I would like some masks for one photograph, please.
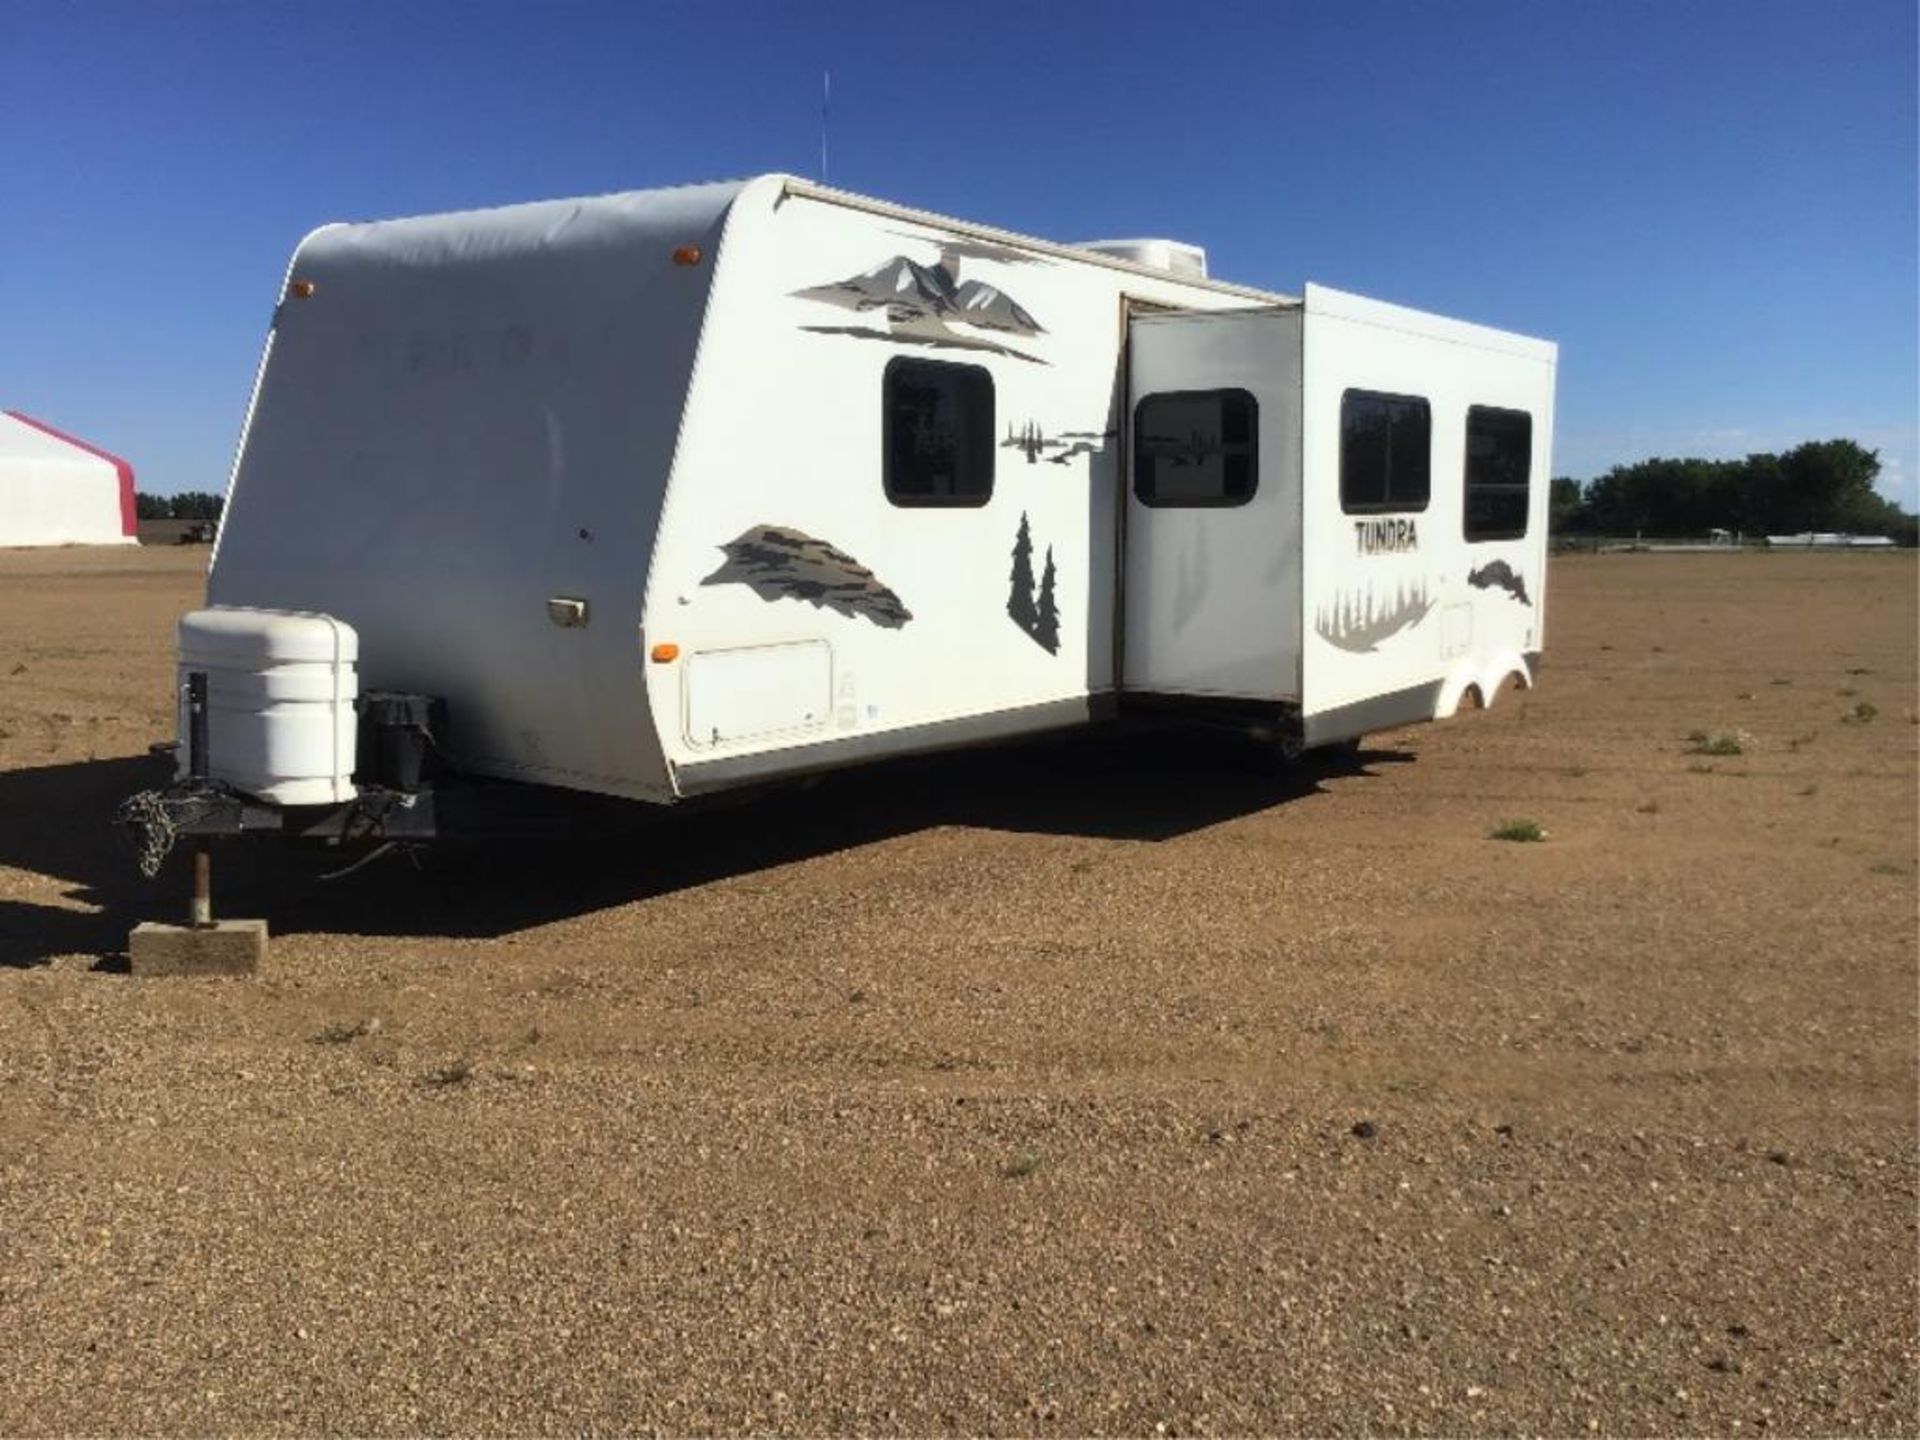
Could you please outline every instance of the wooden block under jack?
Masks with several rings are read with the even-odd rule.
[[[254,974],[266,956],[268,941],[267,921],[260,919],[222,920],[201,928],[143,921],[130,933],[128,950],[131,973],[137,977],[196,976],[230,976]]]

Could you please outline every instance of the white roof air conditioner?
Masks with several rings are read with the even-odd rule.
[[[1161,238],[1107,240],[1083,243],[1078,248],[1124,260],[1142,266],[1164,270],[1179,275],[1204,277],[1208,274],[1205,248],[1177,240]]]

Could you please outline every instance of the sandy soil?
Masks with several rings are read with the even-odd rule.
[[[115,800],[151,778],[144,746],[170,733],[170,622],[195,602],[205,551],[0,553],[0,1431],[1289,1433],[1916,1433],[1916,568],[1911,556],[1596,557],[1555,563],[1542,687],[1457,722],[1375,737],[1356,764],[1267,777],[1227,754],[1146,741],[998,751],[865,772],[618,843],[456,849],[322,883],[309,856],[222,863],[225,907],[273,921],[271,971],[249,982],[135,982],[115,958],[132,921],[178,907],[180,873],[142,884],[104,826]],[[1517,816],[1546,826],[1545,844],[1496,843],[1488,829]],[[1693,730],[1742,735],[1739,756],[1689,755]]]

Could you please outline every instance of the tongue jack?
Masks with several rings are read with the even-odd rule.
[[[189,738],[189,775],[198,784],[205,784],[210,774],[208,751],[208,695],[207,676],[204,671],[193,671],[187,677],[188,732]],[[189,910],[189,924],[196,929],[213,929],[211,893],[211,840],[205,836],[195,840],[192,856],[192,887]]]

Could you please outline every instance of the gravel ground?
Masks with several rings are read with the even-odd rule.
[[[868,770],[615,841],[452,849],[322,882],[315,857],[268,852],[221,862],[222,903],[273,922],[271,967],[251,981],[133,981],[118,955],[131,922],[178,906],[179,872],[144,886],[102,826],[117,797],[149,781],[144,745],[169,733],[170,622],[197,601],[203,551],[0,553],[0,1336],[0,1432],[1586,1433],[1917,1433],[1916,568],[1911,556],[1618,556],[1555,561],[1542,688],[1456,722],[1373,737],[1356,763],[1271,776],[1234,751],[1151,738],[994,751]],[[1739,756],[1689,754],[1691,731],[1740,735]],[[1486,838],[1514,817],[1545,826],[1540,845]]]

